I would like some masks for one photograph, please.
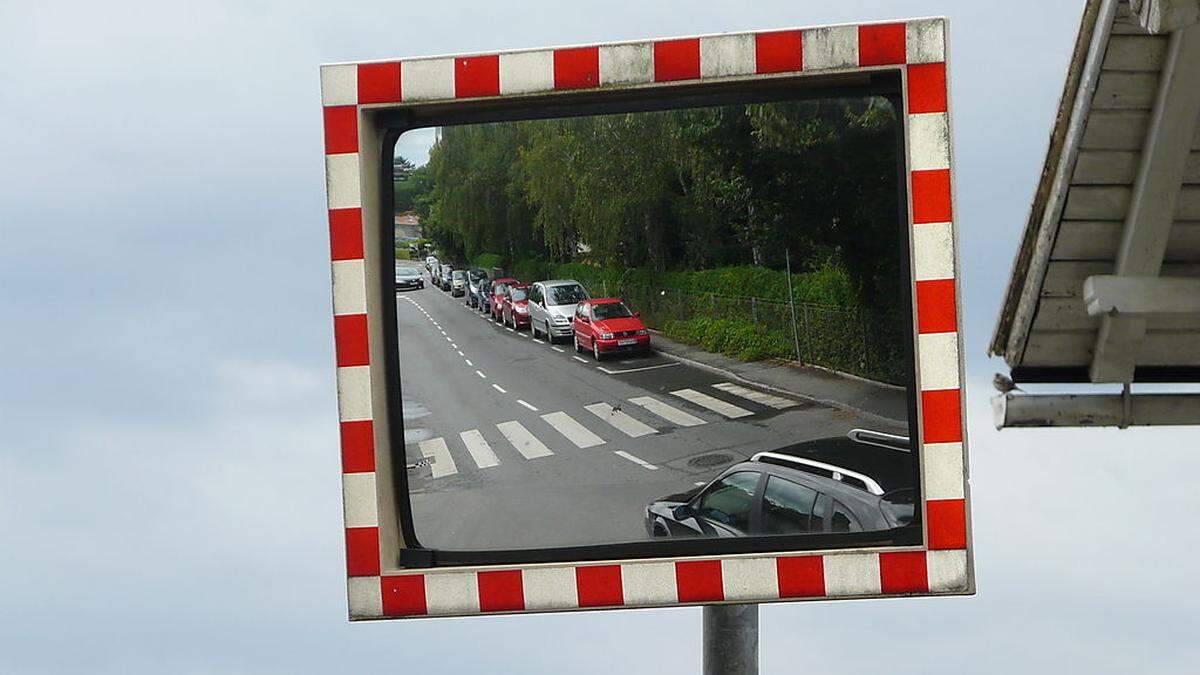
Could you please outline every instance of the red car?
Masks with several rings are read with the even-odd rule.
[[[650,350],[650,334],[636,312],[631,312],[621,299],[613,298],[585,300],[578,304],[573,321],[575,350],[581,352],[590,348],[597,361],[607,354],[626,351],[646,352]]]
[[[498,322],[502,321],[502,311],[503,300],[507,286],[510,284],[516,284],[520,282],[514,278],[500,278],[493,281],[490,290],[491,297],[488,303],[489,307],[489,311],[492,319]]]
[[[530,325],[530,319],[528,307],[528,284],[511,283],[507,285],[502,302],[502,323],[518,330],[523,327]]]

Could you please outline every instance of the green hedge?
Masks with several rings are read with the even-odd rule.
[[[607,287],[611,292],[623,286],[652,286],[686,292],[731,297],[754,297],[764,300],[788,302],[788,281],[786,272],[751,266],[728,267],[703,270],[657,273],[649,269],[612,269],[584,263],[568,263],[554,266],[552,275],[556,278],[575,278],[590,289]],[[843,307],[854,307],[858,300],[849,275],[840,265],[830,262],[815,270],[791,275],[795,302]]]
[[[575,278],[585,285],[593,296],[623,296],[632,308],[641,312],[644,321],[672,339],[746,361],[774,358],[796,360],[895,384],[903,382],[904,340],[898,329],[905,323],[895,314],[856,306],[846,274],[832,266],[792,276],[796,305],[795,329],[787,296],[787,273],[751,267],[737,267],[659,274],[641,269],[618,271],[584,263],[558,265],[541,278]]]

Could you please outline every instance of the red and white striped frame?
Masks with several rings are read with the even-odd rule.
[[[766,31],[564,48],[331,65],[321,67],[339,412],[341,432],[349,618],[362,619],[788,600],[973,594],[962,384],[963,378],[944,19],[936,18],[887,23]],[[377,198],[380,134],[363,110],[578,90],[615,91],[625,88],[881,70],[902,72],[905,89],[914,309],[925,546],[911,547],[483,567],[406,570],[397,567],[398,538],[395,523],[380,523],[393,488],[375,475],[390,475],[384,373],[371,364],[381,362],[383,297],[371,283],[391,252],[379,249]]]

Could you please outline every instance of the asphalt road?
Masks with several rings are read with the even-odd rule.
[[[423,290],[397,292],[396,298],[407,462],[415,531],[425,547],[464,550],[535,548],[647,540],[643,508],[651,500],[707,482],[725,468],[757,452],[811,439],[839,435],[865,424],[849,413],[754,389],[658,354],[608,359],[599,364],[588,354],[576,354],[571,343],[548,344],[524,331],[503,328],[459,299],[429,285]]]

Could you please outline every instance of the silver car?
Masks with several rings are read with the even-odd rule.
[[[548,280],[534,283],[530,289],[528,306],[530,311],[531,327],[534,337],[544,333],[552,343],[556,338],[568,338],[573,336],[573,327],[572,323],[576,307],[579,302],[590,299],[582,284],[574,280]]]

